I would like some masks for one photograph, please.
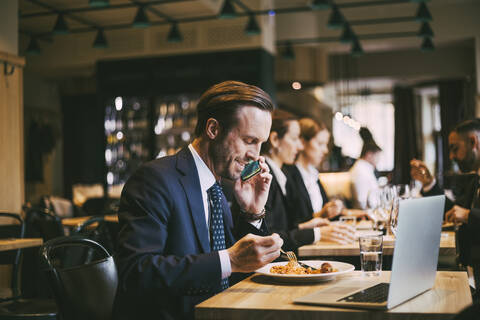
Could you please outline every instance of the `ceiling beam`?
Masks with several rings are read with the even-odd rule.
[[[384,39],[395,38],[418,37],[416,30],[415,32],[393,32],[389,33],[367,34],[362,35],[360,34],[355,34],[359,40]],[[279,40],[275,43],[280,46],[291,44],[301,44],[322,43],[335,42],[339,42],[340,37],[318,37],[314,38],[295,39],[287,40]]]
[[[174,22],[175,20],[171,17],[150,6],[149,4],[142,2],[134,0],[130,0],[130,1],[138,6],[142,6],[147,10],[151,12],[161,19],[164,19],[170,22]]]
[[[69,12],[61,12],[56,8],[50,5],[38,0],[26,0],[36,5],[40,6],[53,12],[57,14],[63,14],[69,18],[76,21],[88,26],[98,28],[98,25],[94,22],[84,18],[80,17],[77,16]]]
[[[61,13],[65,14],[70,13],[77,13],[84,12],[99,11],[130,8],[138,7],[138,5],[131,3],[122,3],[120,4],[112,4],[108,6],[102,7],[90,7],[92,6],[85,7],[66,9],[57,9],[57,11],[45,11],[32,13],[20,14],[20,19],[32,18],[34,17],[54,15]],[[191,1],[195,0],[157,0],[153,1],[148,1],[142,2],[142,4],[148,6],[165,4]]]

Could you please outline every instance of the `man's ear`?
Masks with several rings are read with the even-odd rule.
[[[269,135],[269,139],[270,143],[274,149],[275,148],[278,147],[279,143],[278,134],[276,131],[271,131]]]
[[[480,141],[476,133],[474,132],[473,132],[469,134],[467,140],[472,150],[480,150],[480,144],[479,146]]]
[[[212,140],[214,140],[219,136],[221,128],[220,127],[219,121],[213,118],[209,118],[206,122],[206,135]]]

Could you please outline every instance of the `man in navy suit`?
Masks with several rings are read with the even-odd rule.
[[[116,319],[192,319],[195,305],[226,288],[231,274],[237,272],[247,273],[252,272],[277,258],[283,242],[277,234],[265,237],[248,234],[238,241],[234,240],[232,217],[224,195],[217,188],[215,205],[211,191],[223,177],[234,181],[234,195],[242,211],[246,216],[245,223],[262,219],[272,177],[263,158],[259,156],[261,144],[267,140],[271,125],[271,113],[273,106],[269,96],[261,88],[234,81],[228,81],[213,86],[202,95],[197,106],[197,125],[195,129],[195,138],[191,144],[174,155],[152,161],[144,165],[131,176],[123,189],[119,213],[120,230],[116,260],[120,279],[114,313]],[[248,161],[260,159],[261,173],[245,182],[238,178]],[[223,223],[218,224],[218,212]],[[220,240],[215,234],[221,232]]]

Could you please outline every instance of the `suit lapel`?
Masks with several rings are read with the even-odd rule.
[[[195,228],[197,238],[204,252],[210,252],[209,234],[206,223],[200,184],[197,171],[193,157],[188,149],[185,148],[177,153],[177,170],[181,172],[180,182],[184,189],[189,206],[191,215]]]

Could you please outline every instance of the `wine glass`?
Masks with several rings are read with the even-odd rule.
[[[420,197],[421,190],[422,188],[422,184],[420,181],[412,179],[410,183],[410,194],[411,198],[416,198]]]
[[[397,196],[403,199],[407,199],[411,197],[410,186],[407,184],[400,184],[395,186],[396,190]]]
[[[396,238],[398,223],[399,206],[400,198],[399,199],[398,197],[394,199],[391,212],[390,219],[390,230]]]

